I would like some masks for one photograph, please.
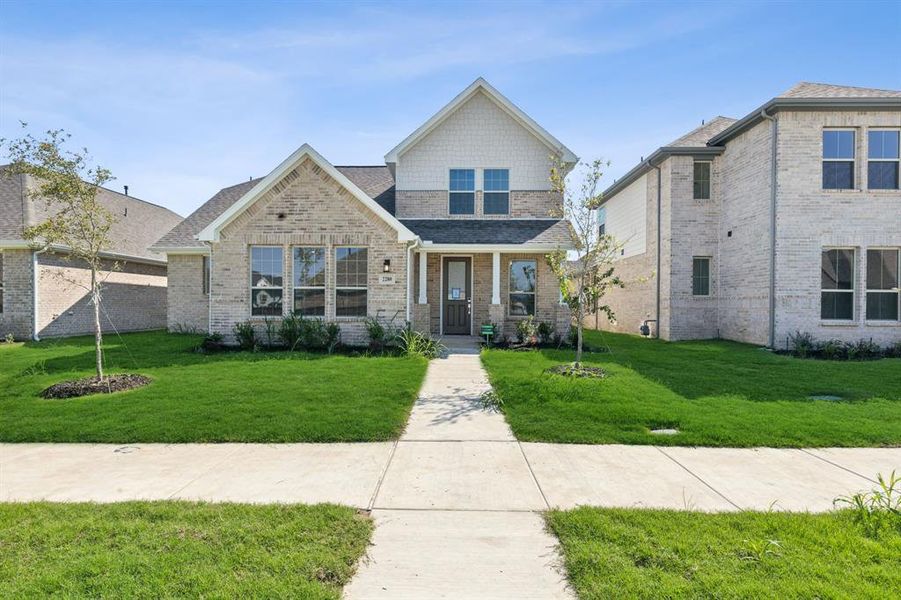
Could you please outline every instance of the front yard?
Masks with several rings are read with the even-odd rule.
[[[775,354],[753,346],[726,341],[666,342],[613,333],[588,331],[586,337],[592,347],[610,346],[610,352],[586,353],[585,364],[603,367],[609,374],[604,380],[574,379],[543,373],[549,367],[574,360],[572,351],[543,350],[539,352],[483,351],[482,358],[510,425],[519,440],[574,443],[609,443],[738,447],[770,446],[774,447],[901,446],[901,359],[855,362],[804,360]],[[677,435],[651,435],[650,429],[679,429]],[[837,396],[841,400],[809,399],[820,395]]]
[[[192,352],[200,337],[153,332],[105,336],[105,355],[108,371],[140,373],[153,379],[148,386],[131,391],[59,400],[42,399],[41,390],[58,381],[92,375],[93,363],[93,338],[81,337],[22,344],[0,344],[0,442],[334,442],[390,440],[400,435],[425,373],[427,361],[419,358],[334,356],[296,352],[229,352],[207,355]]]
[[[337,599],[368,544],[373,522],[349,508],[336,506],[202,504],[179,502],[131,502],[112,504],[60,504],[52,503],[0,504],[0,598],[38,598],[50,596],[72,598],[153,598],[178,597],[239,598],[292,597]]]
[[[901,533],[888,531],[877,538],[867,537],[848,511],[823,514],[741,512],[716,514],[668,511],[585,508],[568,511],[552,511],[548,516],[549,527],[559,538],[570,579],[581,600],[621,597],[644,598],[886,598],[901,587]]]

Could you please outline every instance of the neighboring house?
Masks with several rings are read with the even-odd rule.
[[[384,166],[333,166],[306,143],[266,177],[222,189],[157,243],[154,250],[169,255],[169,329],[197,328],[232,336],[234,324],[294,314],[339,321],[345,344],[365,343],[365,317],[373,317],[438,335],[478,335],[480,324],[493,322],[514,336],[516,322],[531,315],[565,333],[570,325],[567,309],[559,303],[558,285],[544,258],[547,251],[570,247],[569,222],[549,216],[559,201],[548,180],[553,155],[572,167],[579,159],[566,147],[480,78],[387,154]]]
[[[609,295],[608,299],[618,318],[614,325],[602,317],[587,324],[635,334],[646,320],[652,333],[669,340],[717,337],[783,348],[789,335],[800,330],[820,339],[857,340],[863,338],[886,344],[901,341],[899,305],[899,253],[901,249],[901,192],[899,188],[899,133],[901,129],[901,92],[808,83],[801,83],[741,119],[716,118],[665,147],[661,147],[606,190],[600,214],[604,230],[626,244],[616,270],[627,279],[648,278]]]
[[[51,213],[43,200],[30,197],[26,190],[35,189],[35,183],[29,176],[7,174],[7,167],[0,167],[0,337],[10,334],[20,339],[93,333],[93,312],[88,291],[90,272],[83,263],[67,257],[65,248],[55,247],[45,251],[32,249],[23,236],[24,228],[42,223]],[[112,246],[106,254],[108,270],[116,263],[119,267],[104,278],[101,324],[106,331],[130,331],[163,328],[166,323],[166,255],[150,251],[149,246],[181,220],[180,216],[167,209],[138,199],[102,188],[98,192],[99,200],[117,219],[110,232]]]

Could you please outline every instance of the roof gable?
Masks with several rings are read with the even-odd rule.
[[[561,142],[547,131],[493,87],[484,78],[479,77],[470,85],[422,125],[385,155],[385,162],[389,164],[395,164],[400,156],[434,130],[451,115],[477,94],[482,93],[516,121],[525,129],[531,133],[551,150],[559,155],[565,163],[572,164],[578,162],[578,157]]]
[[[384,208],[326,160],[308,144],[304,144],[263,179],[259,181],[199,232],[196,238],[202,241],[218,241],[220,232],[245,210],[279,183],[287,175],[305,160],[309,159],[336,181],[352,195],[397,232],[399,241],[411,241],[417,237]]]

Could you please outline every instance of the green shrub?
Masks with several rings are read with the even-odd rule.
[[[264,320],[266,339],[266,347],[269,348],[275,347],[274,346],[277,335],[278,326],[276,321],[269,317],[265,317]]]
[[[233,329],[238,345],[242,350],[255,351],[259,350],[259,343],[257,337],[256,331],[251,321],[238,322],[234,325]]]
[[[842,341],[833,339],[834,340],[828,340],[820,344],[818,349],[823,358],[830,360],[839,360],[846,357],[846,346]]]
[[[552,323],[546,322],[540,322],[537,327],[537,334],[541,344],[549,344],[553,339],[555,331],[555,327]]]
[[[437,358],[446,349],[441,343],[427,335],[408,328],[401,331],[396,336],[397,342],[404,355],[409,356],[421,356],[430,359]]]
[[[289,350],[295,350],[300,342],[302,327],[302,318],[292,314],[283,319],[279,327],[278,336]]]
[[[883,349],[871,339],[868,340],[862,339],[855,344],[853,344],[853,349],[854,357],[859,360],[870,360],[882,357],[883,355]],[[891,351],[887,347],[884,353],[888,357]],[[848,355],[851,359],[851,348],[849,348]]]
[[[788,339],[788,347],[791,354],[798,358],[808,358],[816,349],[816,344],[813,337],[810,333],[804,333],[797,331],[793,334],[789,334]]]
[[[534,317],[530,315],[530,316],[517,322],[516,328],[518,341],[522,344],[531,345],[536,345],[538,341],[538,327],[535,322]]]
[[[205,336],[198,349],[200,352],[216,352],[222,350],[224,347],[224,337],[219,333],[212,333]]]

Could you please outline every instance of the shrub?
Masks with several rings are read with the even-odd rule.
[[[857,343],[853,345],[853,350],[855,358],[862,360],[869,360],[882,357],[883,352],[879,345],[874,343],[872,339],[868,340],[861,339]],[[888,347],[885,352],[886,357],[890,355],[890,350]],[[849,347],[848,354],[850,360],[852,351]]]
[[[302,327],[302,318],[292,314],[285,317],[280,324],[278,334],[279,337],[289,350],[295,350],[300,342]]]
[[[12,344],[15,342],[15,338],[13,334],[12,333],[8,333],[4,336],[3,343],[8,344]]]
[[[325,327],[325,334],[326,348],[329,353],[332,353],[338,345],[340,341],[340,325],[336,322],[328,322]]]
[[[846,346],[842,341],[833,339],[834,340],[828,340],[820,344],[818,349],[823,358],[830,360],[839,360],[845,358],[846,354]]]
[[[555,327],[552,323],[546,322],[540,322],[537,327],[537,334],[541,344],[549,344],[553,339],[555,331]]]
[[[388,335],[386,329],[376,318],[368,317],[365,322],[365,326],[370,340],[369,346],[371,350],[379,352],[383,350],[387,343],[388,339]]]
[[[518,322],[516,328],[518,341],[522,344],[531,345],[536,345],[538,340],[537,336],[538,332],[538,327],[535,322],[534,317],[530,315],[526,318]]]
[[[237,322],[233,329],[238,345],[242,350],[255,351],[259,350],[259,344],[256,332],[251,321]]]
[[[269,317],[265,317],[264,322],[266,338],[266,347],[270,348],[274,347],[278,329],[277,321]]]
[[[408,328],[403,330],[397,334],[397,341],[404,355],[409,356],[420,356],[430,359],[437,358],[445,349],[441,343],[427,335]]]
[[[798,358],[808,358],[816,349],[816,344],[813,337],[810,333],[804,333],[797,331],[793,334],[789,334],[788,339],[788,347],[792,355]]]
[[[212,333],[205,336],[198,349],[203,352],[214,352],[222,350],[224,347],[224,337],[219,333]]]

